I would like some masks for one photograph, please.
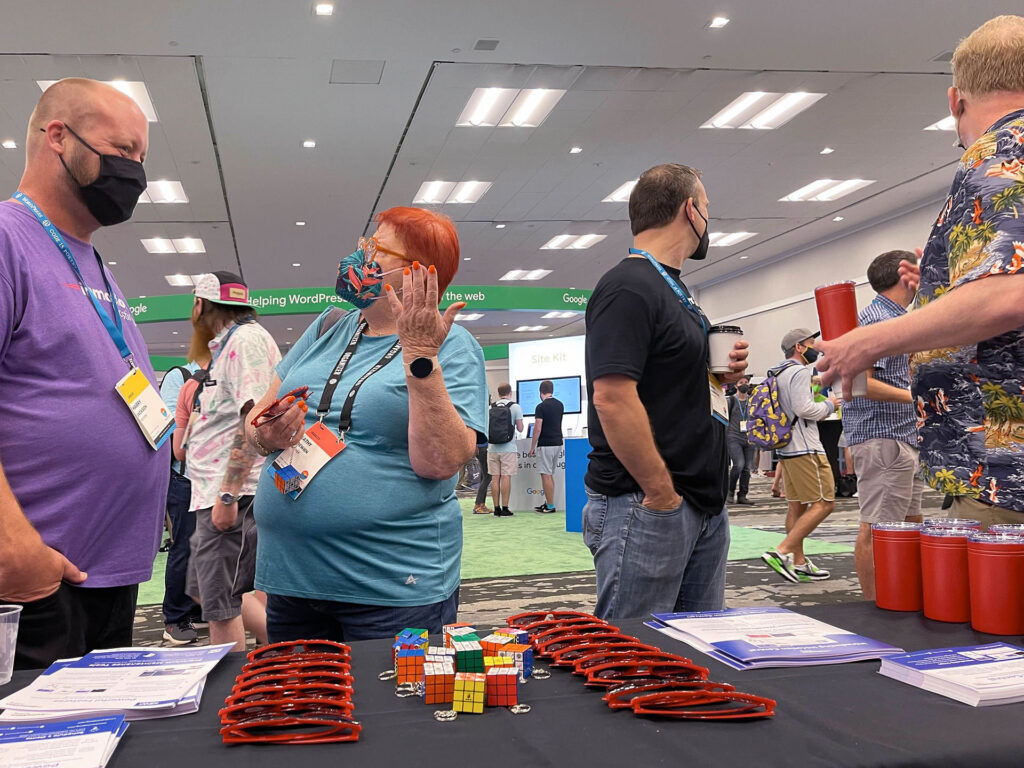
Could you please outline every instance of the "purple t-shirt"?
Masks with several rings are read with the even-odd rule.
[[[0,463],[23,512],[48,545],[60,551],[89,576],[83,586],[97,588],[136,584],[150,579],[161,532],[169,473],[169,439],[159,451],[152,450],[114,386],[129,371],[66,260],[32,213],[18,202],[0,201]],[[106,311],[112,306],[92,246],[62,233],[86,281]],[[107,276],[116,296],[126,339],[137,363],[152,383],[157,384],[144,341],[110,272]]]

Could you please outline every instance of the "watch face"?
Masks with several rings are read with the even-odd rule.
[[[433,369],[433,362],[428,358],[415,358],[410,364],[410,370],[413,375],[418,378],[424,378],[430,375]]]

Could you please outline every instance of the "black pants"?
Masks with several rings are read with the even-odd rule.
[[[171,521],[172,544],[168,552],[165,573],[165,588],[162,609],[165,624],[175,624],[189,617],[198,618],[200,610],[197,604],[185,594],[186,581],[190,552],[190,539],[195,530],[196,522],[196,513],[189,511],[191,496],[191,485],[190,480],[172,470],[168,492],[166,508]]]
[[[481,469],[480,483],[478,489],[475,504],[479,506],[485,503],[491,482],[491,476],[488,472],[487,459],[488,445],[477,446],[477,459],[480,463]]]
[[[755,446],[743,441],[728,439],[727,444],[731,468],[729,478],[729,496],[732,497],[736,492],[738,481],[739,489],[739,496],[746,497],[749,491],[749,483],[754,460]]]
[[[130,646],[139,585],[104,588],[85,588],[62,583],[57,592],[47,598],[22,605],[14,665],[14,669],[35,669],[47,667],[57,659],[81,656],[92,650]]]

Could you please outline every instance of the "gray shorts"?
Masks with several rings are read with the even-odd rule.
[[[253,590],[256,561],[257,532],[252,506],[253,495],[239,498],[239,518],[234,527],[222,532],[212,524],[212,507],[196,510],[196,529],[190,541],[191,548],[189,582],[186,590],[189,595],[199,598],[204,620],[222,621],[232,619],[241,614],[242,595]]]
[[[904,521],[907,517],[921,515],[921,499],[924,486],[920,471],[918,449],[903,441],[877,438],[850,447],[856,469],[858,498],[860,505],[860,520],[864,523],[891,521]]]
[[[564,446],[538,446],[536,451],[537,463],[539,473],[554,476],[559,457],[563,455]]]

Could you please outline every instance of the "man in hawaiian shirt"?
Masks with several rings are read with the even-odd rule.
[[[835,340],[817,345],[826,354],[819,366],[825,383],[842,378],[844,392],[850,392],[851,377],[884,356],[912,353],[912,385],[924,477],[934,488],[956,497],[950,515],[981,519],[985,526],[997,522],[1024,522],[1024,135],[1024,17],[1002,15],[985,23],[959,44],[952,59],[953,84],[947,95],[963,154],[948,197],[932,229],[918,270],[904,263],[900,272],[910,286],[919,283],[916,310],[902,317],[855,330]]]

